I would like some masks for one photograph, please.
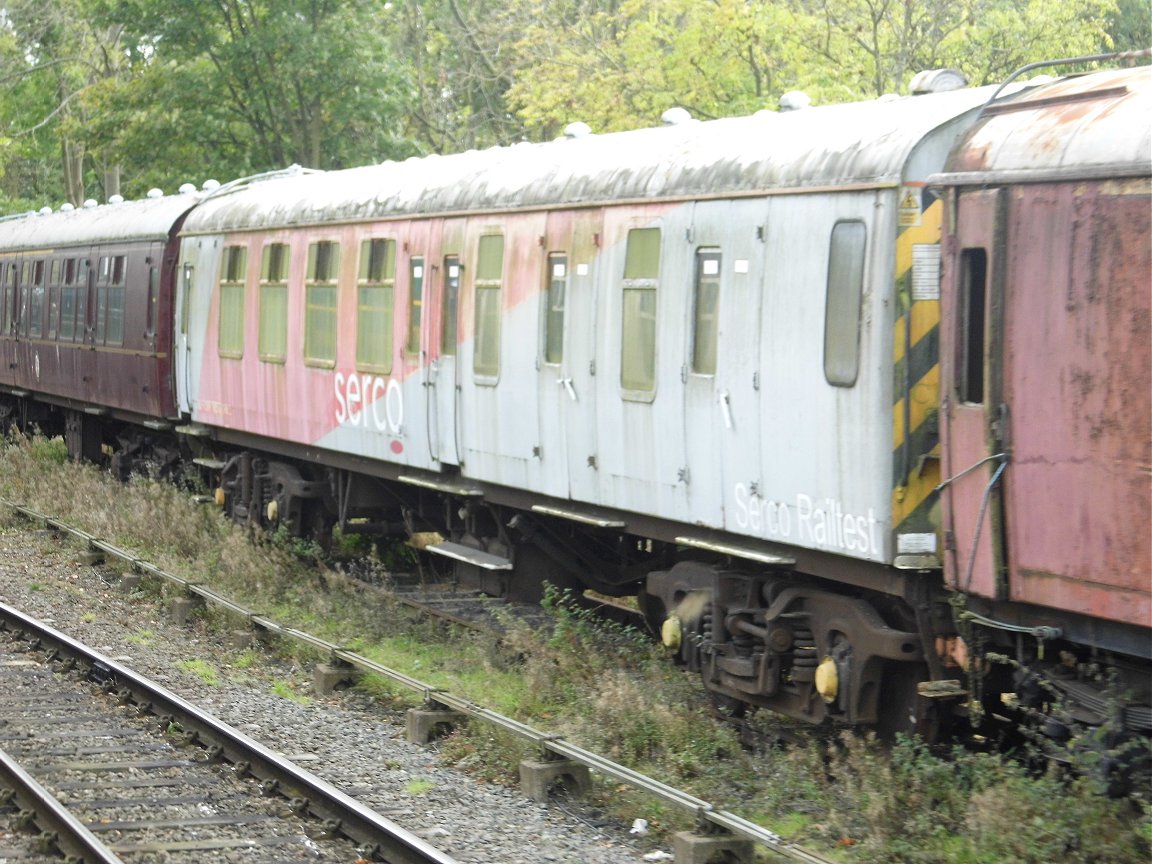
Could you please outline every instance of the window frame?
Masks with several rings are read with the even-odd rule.
[[[258,280],[258,357],[261,362],[283,364],[287,359],[288,314],[288,282],[290,273],[291,247],[287,242],[265,240],[261,248],[261,268]]]
[[[693,374],[701,376],[716,376],[719,347],[720,296],[723,267],[723,256],[720,247],[708,247],[700,247],[696,250],[693,291],[692,344],[689,369]],[[704,306],[710,306],[707,311],[701,312]]]
[[[501,329],[503,284],[505,268],[505,239],[502,232],[489,231],[480,235],[477,242],[475,277],[473,286],[474,294],[473,347],[473,375],[478,384],[495,385],[499,379],[501,364]]]
[[[988,285],[990,254],[984,246],[974,246],[961,249],[959,259],[958,335],[956,348],[957,352],[956,395],[960,402],[969,405],[984,405],[987,389],[985,384],[988,334]]]
[[[570,275],[567,251],[557,250],[548,253],[546,260],[545,281],[543,296],[544,303],[543,316],[543,331],[541,342],[542,363],[558,366],[563,364],[565,343],[565,322],[567,307],[567,298]],[[563,272],[557,275],[556,270],[558,266],[563,268]]]
[[[322,239],[309,243],[304,286],[305,290],[303,356],[304,365],[323,368],[335,368],[338,352],[340,276],[342,250],[340,240]]]
[[[463,265],[459,255],[454,254],[444,256],[441,286],[441,314],[439,342],[440,356],[449,356],[454,357],[458,354],[460,289],[463,273]]]
[[[360,255],[358,266],[356,323],[356,367],[358,371],[388,375],[392,372],[394,360],[395,279],[396,267],[396,240],[391,238],[376,237],[363,239],[359,245]],[[366,358],[366,349],[368,345],[381,346]]]
[[[417,255],[409,257],[408,276],[408,297],[406,305],[406,328],[405,353],[412,355],[419,355],[421,348],[421,334],[423,314],[423,306],[424,284],[426,277],[426,269],[424,255]]]
[[[629,228],[625,243],[625,257],[621,287],[620,385],[623,399],[630,401],[653,402],[657,388],[657,324],[660,269],[663,237],[661,227],[647,225]]]
[[[868,229],[864,219],[837,219],[830,234],[825,300],[823,361],[825,381],[832,386],[850,388],[854,386],[859,378],[862,322],[868,255]]]
[[[227,244],[222,251],[218,282],[219,295],[218,314],[217,353],[221,358],[238,360],[243,358],[245,347],[245,330],[244,321],[248,244]]]

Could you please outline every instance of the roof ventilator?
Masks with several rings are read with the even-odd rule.
[[[910,94],[915,95],[943,92],[965,88],[968,83],[967,78],[959,71],[952,69],[934,69],[921,71],[914,76],[909,86]]]

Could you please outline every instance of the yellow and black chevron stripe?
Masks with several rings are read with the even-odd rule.
[[[938,297],[915,299],[913,295],[913,276],[914,246],[933,246],[938,253],[941,237],[942,204],[926,188],[922,192],[919,224],[901,228],[897,239],[895,276],[898,300],[894,334],[893,473],[892,524],[896,534],[936,532],[940,526],[934,490],[940,481],[939,406],[940,355],[939,344],[940,302]]]

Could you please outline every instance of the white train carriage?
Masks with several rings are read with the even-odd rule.
[[[433,548],[485,572],[517,572],[529,546],[601,590],[631,591],[649,570],[653,608],[670,607],[713,577],[702,566],[673,567],[680,548],[781,572],[829,577],[886,595],[907,596],[910,583],[893,564],[924,570],[938,566],[932,490],[938,481],[935,431],[940,213],[925,184],[989,94],[983,90],[956,91],[560,140],[332,172],[278,177],[213,196],[192,212],[183,229],[177,373],[179,402],[196,426],[224,442],[285,454],[267,490],[236,473],[228,494],[262,518],[298,518],[317,501],[343,521],[374,499],[362,476],[394,480],[445,505],[423,514],[447,539]],[[861,629],[861,669],[877,658],[921,662],[919,637],[857,609],[843,627]],[[836,709],[852,720],[875,719],[877,670],[850,703]],[[648,558],[588,552],[579,532],[627,541]],[[786,701],[765,694],[762,703],[815,720],[825,708],[809,694]],[[762,683],[725,687],[747,699]],[[492,519],[471,520],[466,514],[487,508]]]

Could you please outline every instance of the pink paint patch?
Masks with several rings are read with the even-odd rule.
[[[395,454],[400,454],[404,451],[404,446],[402,442],[398,440],[393,440],[390,445],[391,451]]]

